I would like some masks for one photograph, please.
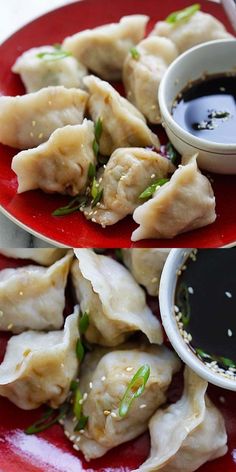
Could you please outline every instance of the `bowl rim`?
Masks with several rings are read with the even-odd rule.
[[[220,39],[209,41],[191,48],[178,56],[170,65],[166,71],[161,81],[158,92],[158,99],[161,113],[165,128],[165,121],[167,125],[176,136],[187,144],[192,145],[198,149],[204,151],[221,154],[232,155],[236,153],[236,144],[232,143],[223,144],[209,141],[205,139],[199,138],[193,135],[179,125],[173,118],[168,108],[166,97],[166,91],[169,85],[169,78],[176,66],[183,61],[187,61],[189,56],[194,54],[200,50],[204,50],[221,45],[225,44],[227,48],[228,44],[234,44],[236,50],[236,38],[227,38],[223,39]],[[235,61],[235,67],[236,65],[236,59]]]
[[[159,296],[160,312],[163,326],[168,338],[174,349],[185,364],[186,364],[202,378],[213,384],[231,391],[236,391],[236,380],[225,378],[219,374],[215,373],[201,361],[187,345],[179,331],[174,313],[173,292],[171,294],[171,300],[170,300],[168,288],[174,277],[174,281],[177,280],[176,265],[182,254],[182,260],[181,265],[182,265],[187,256],[193,249],[180,248],[178,249],[172,249],[167,258],[161,275],[159,291]],[[174,282],[174,292],[176,285]]]

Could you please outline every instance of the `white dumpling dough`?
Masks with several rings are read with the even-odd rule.
[[[159,142],[158,138],[148,127],[144,117],[129,101],[124,98],[107,82],[101,80],[94,76],[88,76],[84,78],[84,82],[90,94],[88,105],[89,112],[94,122],[100,118],[102,121],[102,132],[99,146],[101,154],[109,156],[118,148],[125,147],[138,147],[153,146],[159,147]]]
[[[205,226],[214,222],[216,218],[215,207],[215,197],[210,182],[198,169],[195,154],[186,165],[180,166],[172,176],[169,182],[157,189],[152,198],[136,209],[133,215],[134,221],[140,225],[133,233],[131,237],[132,241],[136,241],[147,238],[172,238],[181,233],[199,228]]]
[[[17,192],[20,193],[39,188],[45,192],[51,193],[55,192],[75,196],[85,191],[88,181],[88,172],[90,164],[96,166],[96,158],[93,150],[94,132],[94,126],[93,122],[85,119],[83,124],[71,126],[69,125],[54,131],[47,142],[40,145],[36,148],[20,152],[13,158],[12,167],[18,178],[18,188]]]
[[[51,407],[56,408],[66,400],[69,392],[71,380],[76,377],[78,369],[78,360],[76,354],[76,344],[79,337],[78,326],[78,307],[75,307],[74,314],[67,317],[65,324],[64,330],[46,333],[42,332],[28,331],[12,337],[8,343],[4,359],[0,367],[0,395],[6,397],[19,407],[26,410],[37,408],[44,403],[48,403]]]
[[[161,117],[158,100],[158,91],[161,80],[168,67],[171,63],[178,55],[178,51],[174,43],[170,40],[166,38],[156,37],[148,37],[139,43],[136,47],[138,54],[137,59],[133,58],[131,53],[128,55],[124,64],[123,73],[123,80],[128,100],[132,103],[142,112],[149,122],[156,124],[161,122]]]
[[[150,456],[147,460],[136,472],[155,472],[159,470],[166,472],[193,472],[197,470],[206,462],[222,456],[227,453],[227,436],[224,423],[224,419],[219,411],[210,400],[205,393],[207,388],[207,382],[203,380],[193,372],[186,368],[185,373],[185,387],[183,395],[180,400],[176,403],[163,410],[161,409],[153,416],[149,424],[151,440],[151,449]]]
[[[16,61],[12,68],[12,72],[19,74],[25,86],[27,93],[34,92],[48,86],[53,86],[62,85],[67,88],[82,87],[82,79],[87,73],[87,69],[72,56],[62,57],[61,59],[52,56],[58,51],[52,46],[42,46],[37,48],[33,48],[23,53]],[[43,54],[49,52],[49,56],[45,56],[45,58],[38,57],[38,54]],[[52,55],[50,60],[50,53]]]
[[[124,341],[128,336],[136,331],[140,331],[145,334],[151,343],[161,344],[163,340],[162,329],[160,323],[146,304],[145,293],[125,267],[110,257],[96,254],[92,250],[86,249],[76,249],[75,254],[78,259],[72,264],[72,279],[75,289],[77,298],[80,304],[82,312],[86,311],[89,315],[90,324],[85,334],[86,339],[90,342],[107,346],[116,346]]]
[[[128,268],[134,277],[137,282],[145,287],[150,296],[157,296],[159,292],[159,287],[161,275],[164,265],[170,251],[170,249],[147,249],[133,248],[131,249],[123,249],[122,252],[123,260],[125,264]]]
[[[59,329],[63,323],[63,312],[65,304],[65,289],[73,255],[74,254],[70,253],[61,259],[48,268],[35,265],[21,267],[16,269],[10,268],[4,269],[0,271],[0,330],[6,330],[16,333],[27,329],[44,330]]]
[[[83,403],[83,414],[89,417],[84,433],[82,434],[73,431],[75,425],[70,415],[65,421],[65,429],[71,440],[75,442],[80,438],[78,444],[87,461],[102,456],[111,448],[137,437],[147,429],[148,421],[157,408],[166,401],[166,391],[171,381],[173,374],[179,370],[180,363],[176,355],[165,347],[148,346],[141,346],[131,349],[125,345],[109,353],[104,353],[97,347],[94,352],[87,355],[81,370],[79,386],[82,393],[88,392],[88,397]],[[129,384],[137,370],[146,363],[150,368],[150,375],[142,395],[134,400],[130,409],[125,417],[119,417],[119,408],[121,400]],[[92,381],[92,390],[88,387]],[[107,410],[109,415],[104,414]],[[140,407],[145,404],[145,408]]]
[[[120,23],[114,23],[105,25],[92,29],[83,31],[65,39],[62,47],[71,52],[76,57],[89,69],[99,76],[106,80],[120,80],[122,73],[122,67],[126,56],[130,49],[144,37],[146,25],[149,19],[147,15],[132,15],[121,18]]]
[[[26,149],[34,147],[46,141],[55,130],[69,124],[72,125],[82,123],[88,98],[88,94],[85,91],[77,89],[67,89],[62,86],[53,86],[44,88],[37,92],[21,96],[11,97],[4,96],[0,97],[0,143],[20,149]]]
[[[95,206],[94,209],[85,210],[85,217],[95,222],[100,224],[104,227],[115,223],[134,211],[143,201],[139,197],[141,193],[157,179],[167,177],[170,172],[174,169],[169,160],[157,153],[147,149],[137,148],[120,148],[113,152],[107,164],[101,179],[100,186],[103,190],[103,196],[99,206]]]
[[[172,24],[165,21],[158,21],[150,35],[164,36],[170,39],[174,42],[180,53],[181,53],[194,46],[199,44],[214,40],[221,39],[234,38],[231,34],[227,32],[223,24],[213,16],[207,13],[197,11],[187,20],[180,21]]]
[[[29,259],[45,266],[48,266],[52,264],[57,260],[63,256],[64,256],[67,251],[66,249],[39,248],[27,249],[22,248],[10,249],[0,248],[0,253],[8,257],[19,259]]]

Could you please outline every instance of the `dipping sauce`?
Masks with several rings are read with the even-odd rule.
[[[206,76],[202,79],[189,83],[185,89],[178,95],[172,108],[172,114],[175,121],[184,129],[196,137],[213,142],[219,143],[236,144],[236,74],[223,75],[216,75]]]
[[[201,360],[214,370],[230,378],[236,376],[236,248],[229,249],[199,249],[192,252],[179,272],[175,294],[175,314],[180,331],[184,339]]]

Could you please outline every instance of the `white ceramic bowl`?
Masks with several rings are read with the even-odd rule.
[[[170,341],[173,347],[181,359],[194,371],[201,377],[205,379],[209,382],[216,385],[229,390],[236,391],[236,381],[224,377],[219,374],[215,373],[203,362],[198,358],[185,342],[179,331],[174,312],[174,299],[177,280],[177,272],[182,266],[192,249],[172,249],[167,258],[161,277],[159,293],[160,309],[163,326]]]
[[[199,151],[198,162],[199,167],[212,172],[226,174],[236,174],[236,144],[224,144],[211,142],[197,137],[182,128],[172,117],[171,110],[174,102],[179,93],[185,88],[189,81],[200,79],[203,74],[217,74],[227,72],[236,72],[236,39],[227,39],[208,42],[190,49],[181,55],[170,65],[161,82],[158,96],[162,118],[168,137],[180,154],[194,154]]]

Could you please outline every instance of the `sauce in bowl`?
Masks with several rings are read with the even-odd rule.
[[[236,379],[236,248],[230,249],[202,249],[193,251],[179,271],[175,293],[175,314],[180,333],[193,352],[210,368],[215,372],[232,379]]]
[[[196,137],[209,141],[217,143],[232,144],[236,144],[236,74],[226,73],[228,74],[212,75],[206,76],[196,81],[189,83],[177,97],[172,108],[172,115],[175,121],[184,129]]]

